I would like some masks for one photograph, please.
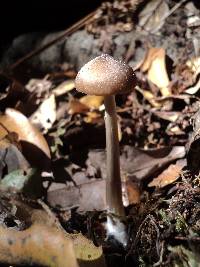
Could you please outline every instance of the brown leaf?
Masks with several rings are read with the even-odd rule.
[[[167,96],[171,94],[171,93],[168,87],[169,85],[169,80],[168,75],[166,69],[165,54],[165,50],[162,48],[150,48],[146,56],[146,58],[144,62],[141,67],[141,69],[144,73],[144,71],[148,71],[147,75],[149,80],[153,83],[160,89],[162,96]]]
[[[157,102],[155,99],[155,97],[150,91],[141,89],[141,88],[138,87],[140,86],[136,86],[135,89],[136,90],[140,92],[143,96],[153,107],[158,108],[162,106],[161,103]]]
[[[72,99],[74,100],[71,100],[69,104],[69,108],[68,113],[72,115],[78,113],[87,113],[85,112],[89,111],[89,107],[82,103],[78,100],[76,99]]]
[[[183,167],[184,167],[186,163],[183,159],[181,162],[181,160],[176,163],[177,164],[172,164],[166,169],[158,176],[151,181],[148,185],[148,187],[155,187],[162,188],[174,182],[179,178]]]
[[[22,146],[22,149],[23,153],[28,160],[29,161],[41,167],[45,165],[46,163],[48,166],[48,162],[50,159],[50,151],[47,143],[44,137],[43,136],[36,127],[32,125],[29,121],[23,114],[16,110],[12,109],[8,108],[10,109],[6,109],[5,115],[1,115],[0,118],[0,139],[4,138],[9,132],[13,132],[17,133],[18,136]]]
[[[52,206],[50,207],[56,208],[62,210],[66,210],[70,209],[74,207],[78,207],[79,211],[84,211],[101,210],[105,210],[106,208],[105,193],[105,180],[95,180],[87,183],[82,184],[78,187],[72,186],[70,187],[63,184],[52,184],[48,190],[47,197],[48,203]]]
[[[47,227],[46,225],[38,224],[34,224],[27,229],[23,231],[19,231],[12,229],[8,229],[0,226],[0,262],[14,265],[18,264],[22,264],[33,265],[31,264],[43,265],[53,267],[76,267],[78,266],[75,255],[72,241],[68,238],[65,237],[61,231],[54,227]]]
[[[120,156],[121,169],[123,173],[129,177],[133,180],[140,181],[152,175],[159,170],[171,162],[177,159],[185,157],[185,147],[183,146],[165,147],[157,149],[150,149],[148,150],[140,149],[130,146],[124,146],[121,150],[122,152]],[[88,158],[86,162],[87,166],[92,167],[101,172],[101,177],[106,179],[106,154],[104,150],[90,150],[88,154]]]
[[[57,97],[63,95],[67,93],[73,89],[75,88],[75,84],[74,79],[70,79],[66,81],[65,81],[60,84],[55,88],[52,91],[53,94]]]
[[[79,101],[83,104],[87,106],[91,109],[99,109],[99,108],[102,104],[104,100],[104,97],[102,96],[97,96],[89,95],[85,95],[87,96],[83,96],[82,99],[81,97]]]
[[[140,189],[138,185],[134,182],[130,180],[126,179],[127,180],[123,183],[122,184],[123,201],[125,207],[126,206],[133,204],[137,204],[140,203],[141,190]]]

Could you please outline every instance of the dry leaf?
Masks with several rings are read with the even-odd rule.
[[[141,192],[139,186],[134,182],[126,178],[126,181],[122,183],[122,191],[123,203],[126,207],[132,204],[136,204],[140,203],[140,198]]]
[[[89,111],[89,107],[84,104],[82,104],[79,100],[75,99],[74,99],[72,100],[71,100],[69,104],[69,108],[68,113],[72,115],[78,113],[87,113],[85,112]]]
[[[30,118],[30,122],[31,122],[39,128],[45,130],[45,132],[52,127],[52,126],[56,119],[56,103],[54,94],[51,94],[49,98],[45,99],[39,107],[32,115]]]
[[[140,13],[139,16],[139,26],[143,28],[147,33],[151,32],[154,33],[160,29],[163,26],[164,22],[163,17],[169,12],[169,8],[166,2],[162,0],[153,0],[148,3],[147,4]]]
[[[90,112],[87,112],[86,116],[87,115],[84,119],[85,122],[88,123],[96,124],[102,117],[101,114],[94,111]]]
[[[29,164],[22,154],[20,150],[14,145],[7,140],[3,139],[0,142],[0,178],[3,178],[3,173],[5,176],[5,170],[9,173],[15,170],[20,169],[25,171],[30,167]]]
[[[91,109],[99,109],[99,108],[102,104],[104,100],[104,97],[102,96],[96,96],[90,95],[86,95],[79,99],[79,101],[83,104],[87,106]]]
[[[147,75],[149,80],[153,83],[159,88],[162,95],[163,96],[167,96],[171,94],[171,93],[168,87],[169,85],[169,80],[168,75],[166,69],[165,54],[165,50],[162,48],[150,48],[146,56],[146,58],[141,68],[142,71],[148,71]]]
[[[72,186],[71,187],[64,184],[55,183],[50,186],[47,193],[47,197],[48,203],[52,206],[50,207],[56,208],[60,210],[66,210],[70,209],[74,207],[78,207],[79,211],[82,211],[104,210],[106,209],[105,190],[105,180],[94,180],[87,183],[82,184],[78,187]]]
[[[198,92],[200,88],[200,80],[198,80],[198,81],[195,85],[188,88],[184,91],[184,92],[192,95]]]
[[[162,188],[176,181],[180,176],[182,169],[186,164],[187,163],[183,160],[181,160],[176,163],[177,164],[172,164],[157,177],[152,180],[148,185],[148,187],[155,187]]]
[[[47,142],[43,136],[36,127],[31,124],[27,118],[23,114],[16,110],[8,108],[10,109],[6,109],[5,114],[0,116],[0,139],[1,139],[8,135],[9,132],[13,132],[17,133],[20,142],[22,146],[23,153],[28,161],[33,163],[37,167],[44,168],[48,168],[49,163],[50,159],[50,151]]]
[[[194,73],[195,77],[200,73],[200,57],[196,57],[194,58],[193,58],[189,60],[186,62],[186,66],[189,67],[190,70]]]
[[[142,89],[137,86],[136,85],[135,90],[136,90],[140,92],[143,96],[153,107],[158,108],[162,106],[161,103],[160,103],[155,100],[155,96],[149,91],[145,90]]]
[[[72,241],[68,238],[59,230],[54,227],[49,227],[45,225],[35,224],[23,231],[19,231],[12,229],[8,229],[0,226],[0,262],[14,265],[21,264],[31,265],[34,264],[45,266],[54,267],[78,267],[76,259]]]
[[[181,114],[181,112],[175,112],[171,111],[173,112],[167,111],[154,111],[153,113],[157,116],[163,119],[171,122],[175,122]]]
[[[59,96],[63,95],[67,93],[73,89],[75,88],[75,84],[74,79],[71,79],[63,82],[55,88],[52,91],[52,92],[56,97]]]

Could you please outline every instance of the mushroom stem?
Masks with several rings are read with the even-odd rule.
[[[116,215],[121,216],[125,216],[122,200],[121,178],[120,174],[119,151],[118,129],[117,120],[116,110],[115,97],[114,95],[105,96],[104,102],[105,106],[105,116],[106,134],[106,138],[107,160],[107,172],[106,193],[107,211]]]

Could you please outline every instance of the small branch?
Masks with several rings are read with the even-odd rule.
[[[96,14],[96,10],[95,10],[85,17],[67,29],[60,35],[56,38],[49,42],[43,46],[39,47],[22,57],[13,64],[10,66],[8,68],[9,71],[13,71],[15,69],[20,65],[29,59],[37,55],[42,52],[46,49],[50,47],[56,43],[62,40],[68,36],[81,28],[91,21],[92,21],[95,14]]]

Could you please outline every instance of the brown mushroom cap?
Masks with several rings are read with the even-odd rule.
[[[119,93],[123,93],[128,91],[132,89],[135,85],[136,79],[132,68],[126,64],[122,62],[116,60],[112,57],[106,54],[97,57],[85,64],[78,73],[76,77],[75,84],[77,90],[86,94],[93,95],[113,95]]]

